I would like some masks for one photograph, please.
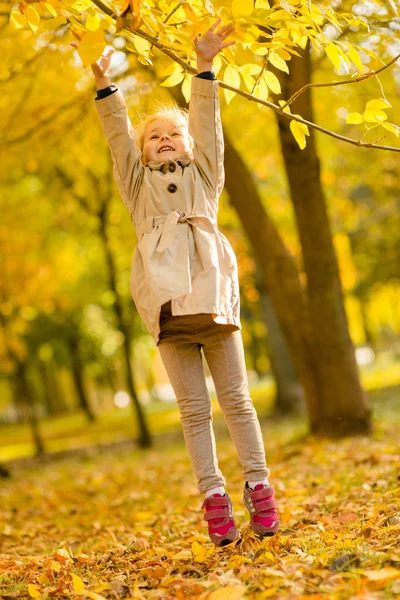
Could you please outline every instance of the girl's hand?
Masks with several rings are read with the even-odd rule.
[[[112,56],[116,50],[110,49],[106,54],[102,54],[101,56],[95,63],[91,64],[91,68],[96,79],[101,79],[107,77],[107,73],[109,69],[111,61]],[[76,49],[78,48],[78,44],[75,42],[71,42],[70,45]]]
[[[198,62],[202,65],[212,66],[213,58],[222,50],[236,43],[235,41],[223,42],[234,30],[234,25],[231,23],[221,27],[216,32],[216,29],[223,19],[219,18],[204,34],[198,37],[193,40]]]

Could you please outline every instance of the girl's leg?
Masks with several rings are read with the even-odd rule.
[[[165,342],[158,345],[160,354],[175,393],[179,407],[185,440],[198,481],[199,492],[204,493],[217,487],[225,485],[225,480],[218,466],[212,420],[211,403],[207,388],[200,348],[200,344],[188,342],[177,343]]]
[[[237,449],[239,459],[243,468],[244,480],[253,482],[265,480],[269,477],[269,470],[266,466],[264,446],[258,418],[249,393],[242,338],[240,331],[224,331],[224,327],[216,324],[203,339],[203,349],[214,383],[218,399],[224,414],[230,434]]]

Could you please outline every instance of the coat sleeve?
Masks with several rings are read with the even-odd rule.
[[[218,81],[193,77],[192,80],[189,110],[189,132],[194,141],[193,153],[195,162],[203,177],[218,197],[222,192],[224,184],[224,142],[220,114],[218,92]]]
[[[114,168],[114,175],[122,200],[127,207],[132,213],[143,174],[144,168],[141,159],[141,153],[136,146],[137,134],[129,118],[125,101],[119,90],[101,99],[96,99],[95,104],[111,152]]]

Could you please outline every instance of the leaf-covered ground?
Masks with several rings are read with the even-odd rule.
[[[272,484],[276,487],[282,521],[280,534],[260,542],[249,532],[247,514],[242,503],[242,479],[234,448],[224,429],[218,431],[220,464],[228,480],[227,488],[235,505],[235,515],[242,532],[241,542],[232,547],[215,550],[208,540],[200,506],[201,500],[181,437],[160,438],[152,451],[144,452],[122,447],[37,463],[33,461],[13,466],[11,479],[3,481],[0,491],[0,595],[4,598],[94,598],[166,599],[205,598],[220,600],[279,598],[292,599],[347,598],[366,599],[395,598],[400,596],[400,507],[399,476],[400,454],[397,424],[378,424],[372,437],[330,441],[291,437],[287,427],[275,426],[272,421],[262,421]]]

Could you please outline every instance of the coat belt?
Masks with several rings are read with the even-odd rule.
[[[205,215],[201,215],[181,213],[177,211],[174,211],[165,216],[161,215],[147,218],[139,224],[136,230],[139,244],[144,234],[150,233],[158,226],[162,226],[162,233],[156,249],[160,254],[167,249],[173,239],[175,226],[185,223],[207,231],[211,233],[215,232],[216,224],[216,220]]]

